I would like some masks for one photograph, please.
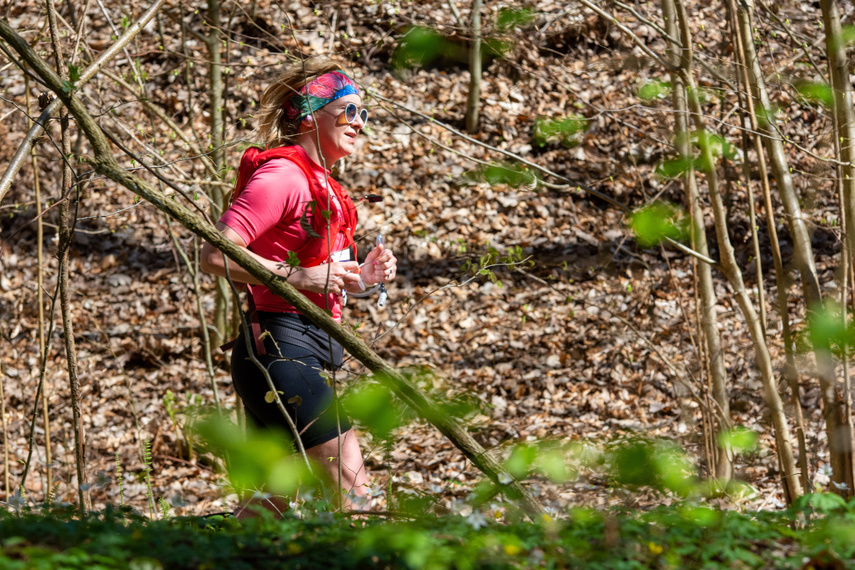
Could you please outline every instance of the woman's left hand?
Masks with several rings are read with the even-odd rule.
[[[361,276],[364,284],[369,286],[382,282],[390,282],[395,278],[397,270],[397,261],[391,250],[385,249],[384,245],[380,244],[369,253],[361,269]]]

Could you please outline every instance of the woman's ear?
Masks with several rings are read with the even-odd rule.
[[[311,125],[312,124],[314,120],[312,115],[308,115],[304,118],[304,122],[309,125]]]

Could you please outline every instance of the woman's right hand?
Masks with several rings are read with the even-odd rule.
[[[292,273],[288,278],[288,282],[297,289],[321,294],[328,293],[340,295],[344,289],[359,282],[359,263],[354,261],[334,262],[307,268],[302,268]]]

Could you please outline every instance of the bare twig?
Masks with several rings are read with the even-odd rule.
[[[38,215],[36,220],[37,232],[36,240],[37,254],[37,280],[36,285],[37,293],[38,335],[39,347],[39,362],[45,361],[46,355],[44,320],[44,291],[43,287],[44,279],[44,225],[42,216]],[[46,491],[46,499],[53,486],[53,474],[51,440],[51,430],[49,414],[49,396],[47,387],[45,386],[43,400],[43,418],[45,434]],[[31,159],[33,172],[35,201],[35,209],[37,213],[41,213],[41,192],[37,154],[33,148]],[[30,96],[29,81],[25,75],[25,89],[27,110],[30,110]],[[44,378],[40,378],[40,382],[44,382]]]
[[[647,55],[656,61],[667,70],[672,71],[679,71],[676,67],[662,57],[651,50],[643,40],[642,40],[624,25],[615,17],[609,14],[588,0],[577,0],[582,4],[599,15],[601,17],[615,25],[622,32],[634,42],[638,48]]]
[[[165,216],[167,229],[175,250],[182,258],[188,271],[196,300],[196,306],[200,322],[200,329],[202,334],[204,358],[214,396],[216,411],[221,412],[221,407],[215,372],[211,356],[211,344],[204,309],[202,303],[202,293],[199,278],[199,245],[194,236],[194,258],[192,262],[179,241],[172,228],[169,216]]]
[[[5,365],[0,358],[0,417],[3,433],[4,476],[5,490],[5,497],[7,502],[11,496],[10,477],[9,438],[9,431],[7,426],[6,413],[6,405],[4,385],[7,372]]]
[[[74,437],[79,506],[84,513],[89,509],[88,498],[88,487],[86,483],[85,444],[84,434],[81,422],[79,373],[70,304],[70,290],[69,267],[70,248],[73,237],[73,227],[76,223],[77,209],[80,201],[74,199],[74,219],[69,219],[70,204],[66,201],[61,201],[59,209],[59,241],[58,246],[60,301],[71,399],[72,417],[72,426]],[[61,140],[63,163],[60,195],[65,196],[72,188],[74,174],[68,161],[71,155],[71,144],[68,112],[64,109],[61,114]],[[56,23],[56,11],[54,0],[47,0],[47,13],[52,44],[59,76],[64,81],[68,81],[68,72],[62,50]],[[79,184],[77,190],[79,197]]]

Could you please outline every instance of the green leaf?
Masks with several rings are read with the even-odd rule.
[[[378,384],[366,384],[355,390],[348,392],[342,399],[343,404],[349,415],[354,419],[365,425],[370,432],[381,439],[388,439],[394,429],[401,425],[401,414],[391,392],[383,386]]]
[[[554,483],[565,483],[573,477],[573,472],[569,469],[562,449],[558,447],[544,447],[537,455],[534,462],[534,466],[536,470],[542,473]]]
[[[741,427],[737,427],[728,431],[724,431],[719,434],[719,445],[724,448],[731,448],[738,452],[752,450],[756,447],[757,441],[757,433],[751,430]]]
[[[506,7],[499,10],[496,22],[497,28],[502,31],[508,31],[514,28],[526,26],[534,21],[535,17],[535,13],[528,9],[519,9]]]
[[[851,320],[844,321],[839,307],[830,301],[823,305],[812,309],[808,314],[808,326],[807,337],[812,347],[830,350],[838,354],[849,352],[855,341],[855,329]]]
[[[798,511],[804,512],[810,510],[825,514],[831,513],[839,509],[844,509],[846,506],[846,501],[839,495],[832,493],[816,493],[812,494],[807,494],[800,497],[793,502],[793,508]]]
[[[316,207],[316,203],[313,200],[306,205],[300,219],[300,225],[310,238],[321,239],[321,236],[314,230],[313,226],[308,217],[309,210],[312,210],[314,215]]]
[[[502,57],[509,53],[513,49],[514,45],[513,42],[508,41],[495,38],[485,38],[482,44],[482,57],[489,55],[490,56]]]
[[[72,84],[77,82],[80,78],[80,70],[79,66],[68,64],[69,79]]]
[[[656,174],[666,178],[674,178],[683,174],[694,166],[694,160],[690,157],[685,156],[664,161],[655,170]]]
[[[830,85],[824,82],[801,82],[796,84],[796,88],[801,96],[809,101],[816,102],[827,108],[833,108],[834,102],[834,92]]]
[[[533,137],[534,141],[538,146],[543,147],[551,143],[560,143],[568,148],[578,143],[582,134],[584,134],[587,127],[587,119],[580,115],[572,115],[556,119],[538,118],[535,122],[533,132]]]
[[[398,46],[393,53],[391,61],[393,69],[405,69],[415,67],[424,67],[449,51],[448,41],[440,34],[431,28],[420,26],[414,26],[408,30],[402,38]]]
[[[681,210],[670,204],[662,202],[656,202],[630,215],[630,223],[637,240],[642,246],[647,247],[654,245],[667,238],[685,242],[689,234],[688,220]]]
[[[300,261],[299,257],[297,253],[293,251],[288,251],[287,257],[285,261],[290,267],[295,268],[300,266]]]
[[[522,166],[510,165],[494,165],[485,168],[482,172],[484,179],[492,186],[503,184],[516,188],[526,185],[529,185],[535,181],[535,176]]]
[[[671,85],[669,82],[653,81],[648,83],[647,83],[640,88],[638,94],[639,98],[645,101],[651,101],[655,99],[663,98],[670,94],[671,90]]]
[[[293,436],[279,429],[267,427],[263,430],[256,430],[247,425],[245,437],[240,428],[223,417],[214,414],[198,424],[197,429],[209,450],[220,456],[229,458],[226,465],[230,482],[238,489],[263,489],[267,492],[278,494],[289,495],[299,486],[316,485],[316,479],[308,474],[307,468],[301,457],[294,453]]]
[[[536,447],[526,444],[522,444],[514,447],[510,455],[505,463],[505,469],[516,479],[523,479],[527,476],[532,465],[536,457],[537,451]]]

